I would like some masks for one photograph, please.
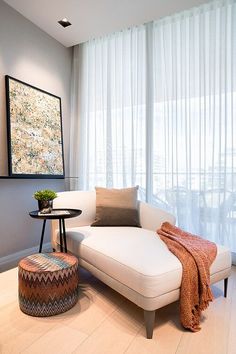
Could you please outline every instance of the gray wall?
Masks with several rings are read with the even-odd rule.
[[[7,175],[7,148],[6,125],[5,86],[5,74],[9,75],[19,79],[61,97],[62,101],[63,128],[65,157],[66,173],[68,168],[68,151],[69,135],[70,113],[70,84],[71,72],[72,52],[71,48],[66,48],[37,27],[14,10],[1,0],[0,1],[0,175]],[[36,202],[32,197],[33,191],[44,188],[50,188],[58,191],[64,189],[64,180],[60,180],[26,179],[22,180],[16,179],[0,179],[0,266],[2,257],[6,256],[38,245],[41,229],[41,222],[30,218],[28,212],[37,208]],[[48,228],[45,242],[49,242],[49,231]]]

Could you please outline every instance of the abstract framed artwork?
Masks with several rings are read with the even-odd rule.
[[[14,78],[6,75],[6,95],[7,117],[8,151],[8,156],[9,176],[13,177],[32,178],[64,178],[64,165],[63,142],[62,125],[61,98]]]

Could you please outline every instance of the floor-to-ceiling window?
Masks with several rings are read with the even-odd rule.
[[[79,176],[79,187],[85,189],[91,189],[96,185],[112,187],[140,186],[140,198],[175,213],[181,227],[223,244],[229,245],[236,252],[236,45],[236,1],[214,1],[214,2],[150,23],[113,34],[81,45],[74,50],[73,114],[71,136],[71,175]]]

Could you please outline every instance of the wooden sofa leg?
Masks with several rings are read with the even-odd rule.
[[[225,278],[224,281],[224,296],[226,299],[227,295],[228,283],[228,278]]]
[[[154,324],[155,320],[155,309],[154,311],[150,311],[144,310],[144,316],[146,331],[146,335],[147,339],[152,339],[153,333]]]

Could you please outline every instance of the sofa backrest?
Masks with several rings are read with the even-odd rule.
[[[165,210],[158,208],[147,203],[143,202],[140,201],[139,205],[139,209],[140,223],[142,227],[146,229],[155,231],[161,227],[162,223],[167,221],[168,222],[174,225],[176,221],[176,219],[174,215],[165,211]]]
[[[54,208],[67,208],[82,209],[82,214],[75,218],[67,219],[66,222],[67,227],[71,227],[82,226],[90,225],[95,219],[96,209],[96,191],[68,191],[57,193],[59,197],[54,200],[53,205]],[[175,225],[175,217],[171,214],[161,209],[155,207],[149,204],[143,202],[139,202],[140,223],[142,227],[146,229],[155,230],[161,226],[162,222],[167,221]]]
[[[82,226],[90,225],[95,219],[96,209],[96,191],[68,191],[62,192],[57,193],[58,197],[53,201],[53,208],[62,208],[81,209],[82,211],[81,215],[75,218],[67,219],[66,222],[67,227],[71,227]]]

